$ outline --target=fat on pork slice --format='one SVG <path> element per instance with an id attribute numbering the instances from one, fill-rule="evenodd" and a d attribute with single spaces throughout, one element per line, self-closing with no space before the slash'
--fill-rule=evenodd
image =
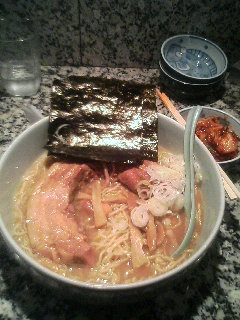
<path id="1" fill-rule="evenodd" d="M 73 212 L 74 208 L 72 202 L 73 195 L 80 182 L 90 178 L 95 172 L 84 164 L 74 164 L 55 162 L 49 169 L 45 181 L 37 184 L 33 193 L 28 203 L 27 214 L 27 226 L 30 243 L 34 251 L 39 253 L 55 261 L 60 261 L 64 263 L 74 260 L 81 260 L 93 267 L 95 259 L 93 250 L 86 240 L 84 235 L 81 233 Z"/>
<path id="2" fill-rule="evenodd" d="M 134 168 L 129 169 L 124 171 L 118 175 L 118 180 L 124 185 L 128 187 L 131 191 L 136 192 L 137 190 L 138 185 L 140 181 L 145 180 L 149 181 L 149 177 L 150 178 L 147 172 L 142 169 L 134 167 Z"/>

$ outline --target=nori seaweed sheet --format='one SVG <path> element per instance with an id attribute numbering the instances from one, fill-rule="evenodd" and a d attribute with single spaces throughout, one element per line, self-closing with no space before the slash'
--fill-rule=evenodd
<path id="1" fill-rule="evenodd" d="M 152 85 L 138 84 L 132 82 L 91 77 L 71 76 L 63 80 L 54 80 L 52 89 L 50 119 L 48 134 L 48 140 L 45 147 L 48 149 L 49 153 L 77 157 L 83 159 L 99 160 L 107 162 L 134 162 L 146 159 L 156 161 L 158 144 L 157 137 L 157 116 L 155 87 Z"/>

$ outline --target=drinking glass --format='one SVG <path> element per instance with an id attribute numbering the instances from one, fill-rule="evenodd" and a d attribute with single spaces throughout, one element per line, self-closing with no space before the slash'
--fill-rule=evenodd
<path id="1" fill-rule="evenodd" d="M 29 19 L 8 19 L 0 18 L 0 81 L 3 88 L 7 93 L 13 96 L 31 96 L 37 93 L 40 85 L 41 76 L 40 71 L 40 48 L 38 36 L 35 31 L 35 24 Z"/>

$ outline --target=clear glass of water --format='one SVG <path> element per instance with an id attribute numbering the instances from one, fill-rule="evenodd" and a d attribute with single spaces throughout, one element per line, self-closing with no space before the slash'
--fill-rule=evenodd
<path id="1" fill-rule="evenodd" d="M 39 38 L 35 31 L 35 24 L 29 19 L 19 19 L 11 20 L 2 18 L 0 21 L 0 85 L 9 95 L 16 96 L 31 96 L 37 93 L 39 88 L 41 79 L 40 66 L 40 49 Z"/>

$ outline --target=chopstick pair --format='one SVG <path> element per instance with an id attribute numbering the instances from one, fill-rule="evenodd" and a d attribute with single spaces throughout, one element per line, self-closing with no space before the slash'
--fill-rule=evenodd
<path id="1" fill-rule="evenodd" d="M 217 162 L 217 165 L 223 180 L 225 190 L 231 200 L 235 199 L 240 198 L 240 191 L 239 191 L 231 180 Z M 179 112 L 175 107 L 167 96 L 166 94 L 162 93 L 157 89 L 156 88 L 156 92 L 158 96 L 161 100 L 165 106 L 171 113 L 177 122 L 178 122 L 182 125 L 185 126 L 186 122 Z"/>

